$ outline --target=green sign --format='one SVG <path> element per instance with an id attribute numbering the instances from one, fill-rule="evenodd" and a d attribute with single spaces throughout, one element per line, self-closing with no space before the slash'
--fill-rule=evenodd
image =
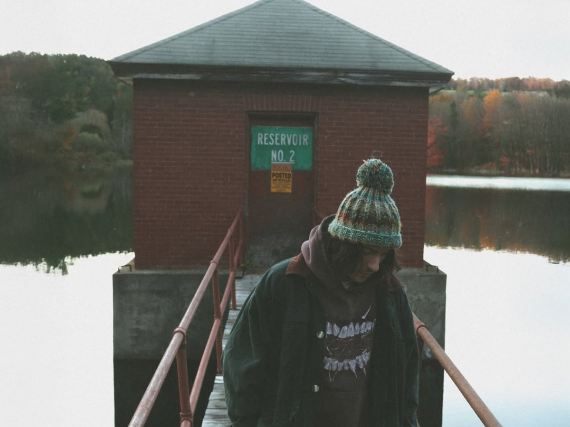
<path id="1" fill-rule="evenodd" d="M 292 164 L 292 170 L 312 170 L 313 138 L 313 128 L 290 127 L 253 126 L 251 130 L 252 139 L 251 144 L 251 170 L 271 170 L 271 163 L 284 164 Z"/>

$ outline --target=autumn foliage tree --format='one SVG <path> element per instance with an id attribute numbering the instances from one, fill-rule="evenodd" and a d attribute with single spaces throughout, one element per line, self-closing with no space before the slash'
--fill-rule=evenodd
<path id="1" fill-rule="evenodd" d="M 438 117 L 430 117 L 428 123 L 427 155 L 427 165 L 428 169 L 438 168 L 442 166 L 445 153 L 438 143 L 438 138 L 444 138 L 446 130 L 441 119 Z"/>
<path id="2" fill-rule="evenodd" d="M 82 55 L 44 55 L 33 53 L 14 52 L 0 57 L 0 172 L 19 170 L 42 164 L 50 164 L 74 161 L 87 162 L 91 159 L 110 160 L 120 157 L 127 158 L 132 155 L 132 91 L 130 87 L 116 80 L 108 64 L 103 60 Z M 79 150 L 75 148 L 86 145 L 77 143 L 77 138 L 93 143 L 98 138 L 102 140 L 97 150 Z"/>
<path id="3" fill-rule="evenodd" d="M 570 97 L 565 98 L 566 82 L 554 82 L 549 79 L 529 79 L 509 78 L 492 82 L 487 79 L 471 80 L 458 80 L 455 91 L 444 91 L 430 98 L 430 107 L 428 149 L 428 166 L 433 169 L 462 171 L 480 173 L 487 170 L 496 173 L 542 175 L 557 176 L 563 173 L 570 173 Z M 495 88 L 488 91 L 479 90 L 487 86 Z M 532 88 L 534 91 L 517 91 L 522 88 Z M 502 91 L 501 88 L 510 88 L 510 92 Z M 471 91 L 470 86 L 479 89 Z"/>
<path id="4" fill-rule="evenodd" d="M 523 78 L 515 77 L 502 78 L 493 80 L 493 79 L 477 77 L 472 77 L 469 79 L 453 79 L 448 83 L 449 89 L 458 90 L 463 86 L 465 90 L 477 92 L 489 92 L 495 89 L 505 92 L 519 91 L 532 92 L 547 92 L 552 95 L 558 96 L 557 94 L 570 89 L 570 81 L 564 80 L 556 82 L 549 78 L 543 78 L 527 77 Z"/>

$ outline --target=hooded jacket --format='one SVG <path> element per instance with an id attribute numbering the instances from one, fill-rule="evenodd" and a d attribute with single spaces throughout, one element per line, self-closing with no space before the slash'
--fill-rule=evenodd
<path id="1" fill-rule="evenodd" d="M 325 313 L 326 329 L 324 340 L 325 355 L 323 366 L 323 377 L 320 389 L 320 403 L 317 427 L 369 427 L 369 405 L 367 405 L 367 384 L 370 378 L 370 363 L 376 319 L 375 294 L 375 278 L 371 277 L 363 283 L 353 283 L 349 277 L 338 274 L 327 258 L 327 246 L 331 238 L 328 230 L 330 222 L 334 219 L 334 215 L 325 219 L 319 227 L 313 228 L 307 241 L 303 243 L 301 256 L 297 257 L 288 267 L 288 273 L 295 272 L 309 279 L 314 275 L 315 294 Z M 305 263 L 311 273 L 304 272 L 301 266 Z"/>
<path id="2" fill-rule="evenodd" d="M 323 277 L 314 266 L 314 246 L 312 254 L 305 243 L 298 258 L 283 261 L 271 268 L 263 277 L 245 303 L 239 314 L 224 351 L 223 370 L 227 408 L 234 427 L 298 426 L 317 426 L 323 383 L 323 362 L 325 355 L 326 322 L 322 294 L 326 287 L 319 278 Z M 404 289 L 391 286 L 397 279 L 391 275 L 381 281 L 377 278 L 373 285 L 377 325 L 374 331 L 373 345 L 367 388 L 367 402 L 370 426 L 395 427 L 415 427 L 418 398 L 418 354 L 412 316 Z"/>

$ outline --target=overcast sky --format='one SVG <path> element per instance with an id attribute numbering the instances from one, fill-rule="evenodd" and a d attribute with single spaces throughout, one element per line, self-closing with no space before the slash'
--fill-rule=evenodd
<path id="1" fill-rule="evenodd" d="M 549 77 L 555 80 L 570 79 L 570 0 L 311 0 L 310 3 L 412 52 L 454 71 L 455 77 L 467 78 L 475 76 L 493 78 L 517 76 Z M 183 31 L 252 3 L 251 0 L 47 0 L 0 0 L 0 55 L 15 51 L 49 53 L 74 53 L 110 59 Z"/>

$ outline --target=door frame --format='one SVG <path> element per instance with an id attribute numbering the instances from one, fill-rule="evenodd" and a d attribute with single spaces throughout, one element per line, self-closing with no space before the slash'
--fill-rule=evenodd
<path id="1" fill-rule="evenodd" d="M 313 151 L 312 155 L 313 165 L 312 169 L 313 177 L 313 186 L 312 190 L 313 194 L 311 218 L 313 217 L 317 204 L 318 172 L 319 120 L 319 114 L 316 112 L 289 112 L 267 111 L 246 111 L 245 122 L 245 135 L 246 159 L 244 167 L 245 180 L 243 213 L 244 213 L 245 232 L 244 253 L 247 252 L 252 229 L 249 220 L 249 203 L 251 156 L 251 127 L 267 125 L 271 126 L 312 127 L 313 131 Z"/>

